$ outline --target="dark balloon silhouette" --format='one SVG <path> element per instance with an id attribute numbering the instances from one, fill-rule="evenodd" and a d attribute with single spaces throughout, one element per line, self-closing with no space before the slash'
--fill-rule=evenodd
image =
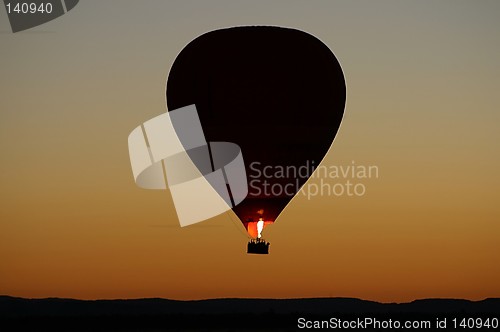
<path id="1" fill-rule="evenodd" d="M 172 66 L 168 79 L 166 93 L 168 110 L 173 110 L 192 104 L 196 105 L 207 141 L 224 141 L 236 143 L 241 147 L 250 190 L 246 198 L 233 209 L 244 224 L 252 237 L 256 237 L 256 222 L 262 218 L 266 224 L 274 222 L 280 213 L 305 182 L 310 174 L 300 176 L 291 172 L 282 176 L 275 173 L 281 169 L 296 170 L 300 167 L 312 167 L 319 164 L 331 145 L 340 125 L 344 112 L 346 93 L 345 81 L 340 64 L 329 48 L 315 37 L 302 31 L 286 28 L 263 26 L 251 26 L 223 29 L 206 33 L 193 40 L 180 52 Z"/>

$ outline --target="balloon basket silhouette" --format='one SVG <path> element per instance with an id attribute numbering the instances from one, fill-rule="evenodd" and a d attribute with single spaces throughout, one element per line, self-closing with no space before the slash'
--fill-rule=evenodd
<path id="1" fill-rule="evenodd" d="M 270 243 L 265 241 L 264 239 L 258 238 L 257 239 L 253 239 L 248 242 L 247 251 L 248 254 L 269 254 L 269 249 Z"/>

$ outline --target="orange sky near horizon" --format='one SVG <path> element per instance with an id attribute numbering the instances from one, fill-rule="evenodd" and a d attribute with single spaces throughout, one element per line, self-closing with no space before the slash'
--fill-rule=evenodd
<path id="1" fill-rule="evenodd" d="M 424 3 L 323 1 L 313 4 L 291 1 L 284 7 L 278 3 L 233 1 L 193 2 L 82 1 L 70 13 L 39 27 L 12 35 L 4 10 L 0 9 L 0 261 L 0 294 L 32 298 L 59 297 L 86 299 L 159 297 L 177 299 L 199 299 L 233 297 L 285 298 L 308 297 L 353 297 L 384 302 L 401 302 L 424 298 L 462 298 L 476 300 L 500 296 L 500 209 L 498 202 L 500 122 L 499 3 L 490 1 Z M 380 172 L 377 178 L 355 180 L 367 188 L 364 196 L 296 196 L 275 223 L 264 230 L 264 238 L 271 243 L 269 256 L 246 255 L 247 232 L 231 211 L 197 225 L 180 229 L 169 191 L 141 190 L 132 179 L 126 137 L 136 126 L 165 111 L 165 80 L 177 53 L 194 38 L 207 31 L 238 25 L 279 25 L 308 31 L 330 47 L 343 67 L 347 85 L 346 109 L 341 128 L 322 165 L 375 165 Z M 307 184 L 333 186 L 343 179 L 313 178 Z"/>

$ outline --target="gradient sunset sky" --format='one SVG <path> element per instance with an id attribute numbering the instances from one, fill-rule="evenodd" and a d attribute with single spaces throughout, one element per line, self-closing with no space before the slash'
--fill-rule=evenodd
<path id="1" fill-rule="evenodd" d="M 290 298 L 295 297 L 352 297 L 387 302 L 439 297 L 477 299 L 500 296 L 500 207 L 498 203 L 500 182 L 500 41 L 500 1 L 379 1 L 281 1 L 124 1 L 84 1 L 64 16 L 28 31 L 12 34 L 4 8 L 0 12 L 0 294 L 25 297 L 67 297 L 85 299 L 159 297 L 177 299 L 198 299 L 228 297 Z M 165 112 L 165 85 L 169 70 L 178 52 L 195 37 L 212 30 L 240 25 L 275 25 L 303 30 L 322 40 L 335 54 L 343 68 L 347 86 L 347 102 L 343 123 L 323 165 L 377 165 L 380 177 L 362 181 L 367 190 L 363 197 L 296 197 L 273 226 L 265 229 L 264 237 L 272 243 L 270 256 L 246 255 L 246 232 L 230 212 L 189 228 L 180 228 L 169 192 L 142 190 L 135 185 L 131 172 L 127 144 L 128 133 L 143 122 Z M 334 185 L 335 179 L 322 179 Z"/>

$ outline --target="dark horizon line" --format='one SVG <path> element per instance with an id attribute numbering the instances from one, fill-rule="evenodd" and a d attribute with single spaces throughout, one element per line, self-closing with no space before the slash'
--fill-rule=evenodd
<path id="1" fill-rule="evenodd" d="M 0 299 L 4 299 L 37 300 L 65 300 L 89 302 L 104 301 L 125 301 L 148 300 L 160 300 L 178 302 L 199 302 L 208 301 L 231 300 L 237 300 L 250 301 L 254 300 L 263 301 L 278 301 L 311 300 L 353 300 L 381 304 L 409 304 L 420 301 L 463 301 L 475 303 L 490 300 L 500 300 L 500 297 L 487 297 L 477 300 L 473 300 L 465 298 L 441 297 L 417 298 L 413 300 L 400 302 L 396 301 L 388 302 L 364 299 L 355 297 L 339 296 L 311 297 L 292 297 L 288 298 L 280 297 L 275 298 L 255 297 L 221 297 L 192 299 L 178 299 L 159 297 L 147 297 L 125 298 L 104 298 L 88 299 L 65 297 L 52 296 L 44 297 L 26 297 L 3 294 L 0 294 Z"/>
<path id="2" fill-rule="evenodd" d="M 310 320 L 329 320 L 333 317 L 344 320 L 363 319 L 367 317 L 405 321 L 412 320 L 435 322 L 439 319 L 467 319 L 471 317 L 488 319 L 497 324 L 500 311 L 500 298 L 489 298 L 478 301 L 459 299 L 421 299 L 406 303 L 382 303 L 351 298 L 313 298 L 285 299 L 225 298 L 201 300 L 171 300 L 159 298 L 100 300 L 84 300 L 55 298 L 37 299 L 26 299 L 0 295 L 0 323 L 4 322 L 9 326 L 16 326 L 23 331 L 115 331 L 144 332 L 164 330 L 195 330 L 216 331 L 220 329 L 258 331 L 263 327 L 269 330 L 284 331 L 297 330 L 297 322 L 300 317 Z"/>

